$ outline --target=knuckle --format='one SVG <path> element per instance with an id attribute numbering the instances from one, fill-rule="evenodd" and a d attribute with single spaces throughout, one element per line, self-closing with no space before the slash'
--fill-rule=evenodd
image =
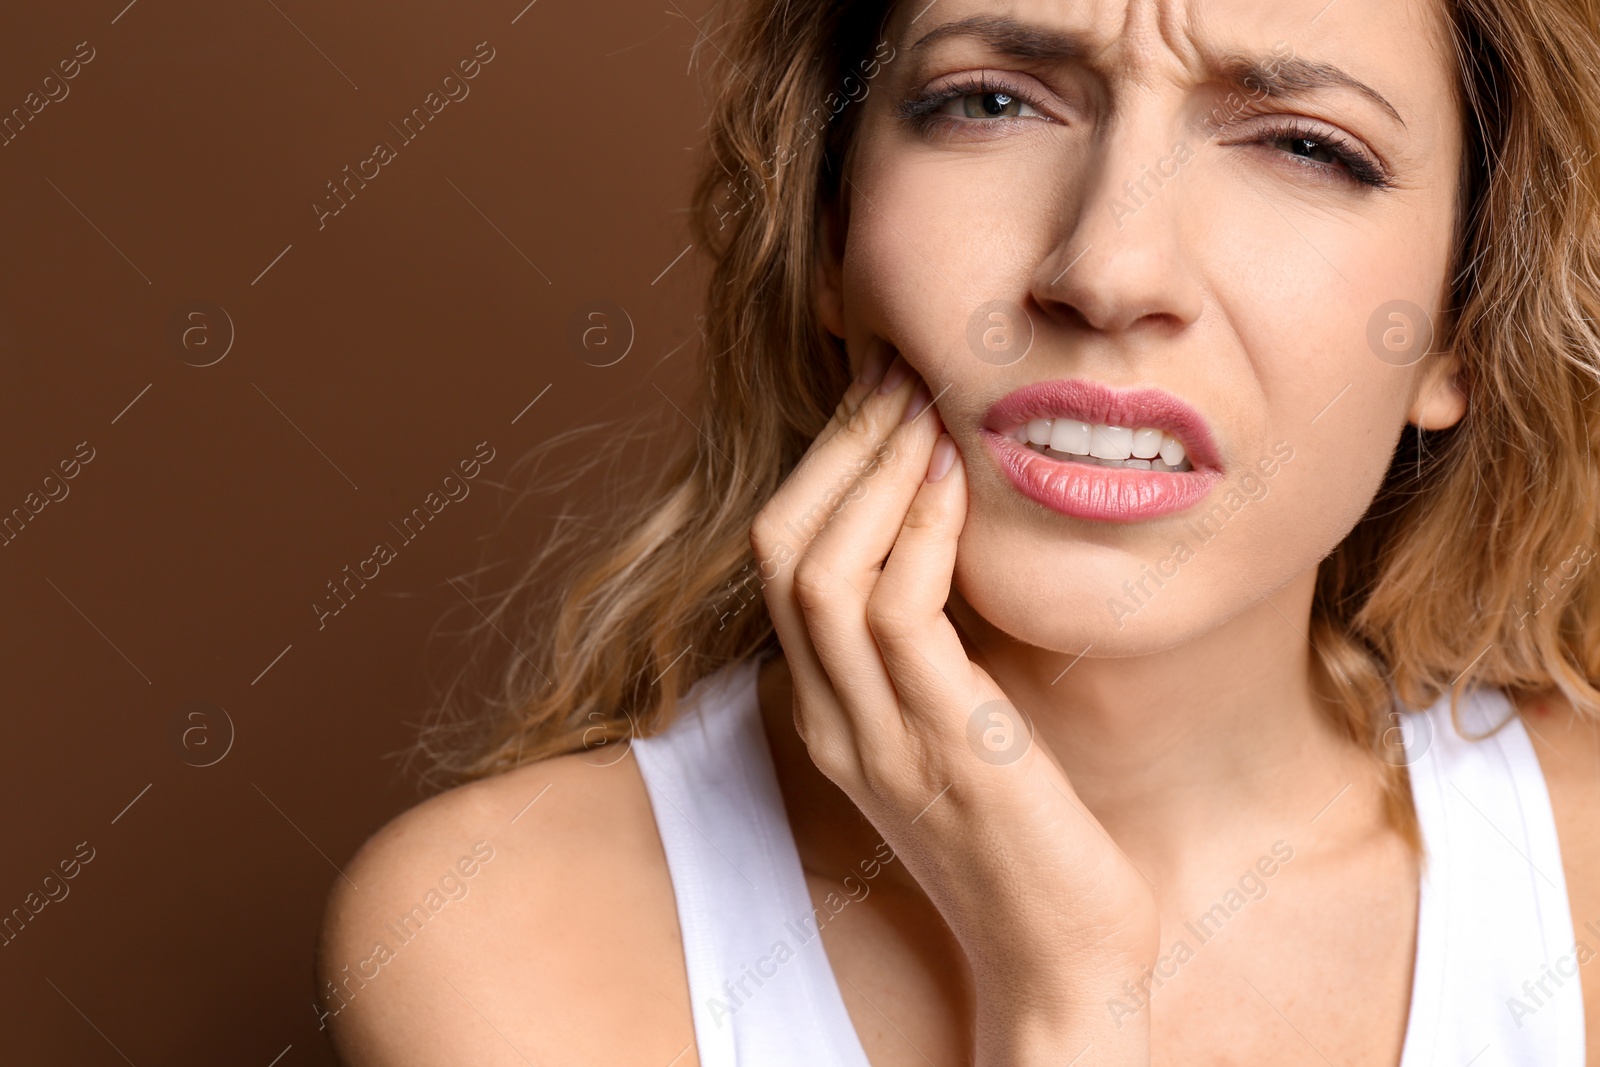
<path id="1" fill-rule="evenodd" d="M 793 705 L 793 721 L 796 732 L 802 742 L 809 749 L 817 739 L 816 732 L 811 718 L 805 715 L 802 710 L 798 699 Z"/>
<path id="2" fill-rule="evenodd" d="M 901 528 L 917 533 L 938 535 L 944 533 L 952 523 L 951 517 L 938 508 L 928 504 L 926 500 L 918 498 L 908 509 Z"/>
<path id="3" fill-rule="evenodd" d="M 901 605 L 886 604 L 878 600 L 869 600 L 866 610 L 866 618 L 870 632 L 880 643 L 894 645 L 904 644 L 915 638 L 916 622 Z"/>
<path id="4" fill-rule="evenodd" d="M 806 745 L 808 754 L 820 772 L 836 783 L 842 780 L 853 780 L 858 777 L 859 771 L 852 744 L 830 732 L 813 729 L 807 730 L 801 723 L 801 716 L 796 715 L 797 729 Z"/>
<path id="5" fill-rule="evenodd" d="M 808 749 L 814 764 L 823 775 L 836 784 L 853 781 L 855 774 L 853 762 L 841 746 L 831 743 L 823 743 Z"/>
<path id="6" fill-rule="evenodd" d="M 869 397 L 852 405 L 848 397 L 842 400 L 836 411 L 835 416 L 840 428 L 840 432 L 855 440 L 875 442 L 881 435 L 874 416 L 875 412 Z"/>
<path id="7" fill-rule="evenodd" d="M 904 806 L 909 790 L 900 761 L 892 756 L 876 755 L 862 760 L 860 770 L 861 788 L 865 795 L 871 798 L 875 807 L 897 810 Z"/>
<path id="8" fill-rule="evenodd" d="M 768 505 L 757 515 L 750 528 L 749 539 L 757 571 L 764 583 L 773 579 L 795 559 L 795 548 L 785 536 L 783 529 L 779 524 L 779 517 L 772 505 Z"/>
<path id="9" fill-rule="evenodd" d="M 800 535 L 808 540 L 815 536 L 830 522 L 839 509 L 844 498 L 830 488 L 819 497 L 793 516 L 794 527 Z"/>
<path id="10" fill-rule="evenodd" d="M 801 559 L 794 568 L 793 587 L 795 597 L 803 611 L 812 612 L 821 608 L 832 599 L 837 582 L 836 578 L 826 567 L 810 555 Z"/>
<path id="11" fill-rule="evenodd" d="M 749 540 L 751 548 L 757 558 L 765 558 L 771 546 L 777 541 L 777 522 L 769 507 L 764 507 L 752 520 L 749 530 Z"/>
<path id="12" fill-rule="evenodd" d="M 837 427 L 843 427 L 847 425 L 855 414 L 859 411 L 860 405 L 852 402 L 848 391 L 842 395 L 835 408 L 830 421 Z"/>

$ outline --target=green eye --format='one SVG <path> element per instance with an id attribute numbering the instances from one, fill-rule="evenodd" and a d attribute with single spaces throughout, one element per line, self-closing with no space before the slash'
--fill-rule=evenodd
<path id="1" fill-rule="evenodd" d="M 925 93 L 900 105 L 901 116 L 926 128 L 930 122 L 952 119 L 981 121 L 971 124 L 980 129 L 989 122 L 1014 118 L 1031 118 L 1050 121 L 1048 117 L 1018 94 L 1007 89 L 990 89 L 984 81 L 974 80 Z"/>

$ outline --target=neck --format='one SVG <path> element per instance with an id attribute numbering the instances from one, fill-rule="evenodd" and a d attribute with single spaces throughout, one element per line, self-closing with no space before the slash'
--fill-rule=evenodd
<path id="1" fill-rule="evenodd" d="M 1332 724 L 1312 688 L 1313 650 L 1307 637 L 1315 569 L 1214 631 L 1160 652 L 1124 658 L 1075 657 L 1023 644 L 990 626 L 956 594 L 949 607 L 974 656 L 1032 723 L 1035 741 L 1060 765 L 1079 797 L 1134 864 L 1159 886 L 1185 880 L 1210 866 L 1265 851 L 1276 838 L 1292 836 L 1298 848 L 1312 832 L 1325 841 L 1330 831 L 1366 835 L 1382 817 L 1377 766 Z M 803 860 L 816 874 L 849 867 L 856 853 L 869 854 L 877 836 L 841 792 L 816 770 L 793 728 L 788 677 L 780 656 L 763 682 L 763 715 Z"/>
<path id="2" fill-rule="evenodd" d="M 1266 848 L 1276 827 L 1304 826 L 1348 784 L 1359 783 L 1363 804 L 1376 803 L 1376 768 L 1331 721 L 1311 682 L 1316 653 L 1308 637 L 1315 569 L 1216 629 L 1163 651 L 1127 658 L 1094 658 L 1092 649 L 1077 657 L 1022 644 L 997 631 L 955 596 L 950 611 L 971 641 L 975 657 L 1034 725 L 1035 739 L 1058 762 L 1080 798 L 1124 851 L 1155 881 L 1158 873 L 1180 874 L 1232 836 L 1246 849 Z"/>

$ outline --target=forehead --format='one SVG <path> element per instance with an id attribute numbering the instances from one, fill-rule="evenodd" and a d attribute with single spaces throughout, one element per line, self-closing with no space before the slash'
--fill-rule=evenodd
<path id="1" fill-rule="evenodd" d="M 1262 70 L 1283 72 L 1290 82 L 1316 81 L 1315 89 L 1333 87 L 1377 99 L 1396 117 L 1438 110 L 1442 98 L 1454 94 L 1456 74 L 1448 32 L 1449 0 L 962 0 L 900 0 L 887 29 L 898 50 L 911 52 L 913 58 L 942 50 L 988 51 L 1037 61 L 1055 59 L 1079 63 L 1102 74 L 1108 82 L 1148 82 L 1165 77 L 1196 82 L 1214 79 L 1237 81 Z"/>

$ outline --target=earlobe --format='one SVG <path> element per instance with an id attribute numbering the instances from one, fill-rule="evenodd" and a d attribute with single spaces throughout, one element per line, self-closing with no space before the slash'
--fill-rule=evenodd
<path id="1" fill-rule="evenodd" d="M 1462 362 L 1454 351 L 1435 355 L 1419 383 L 1417 394 L 1408 417 L 1409 422 L 1425 430 L 1445 429 L 1456 424 L 1466 415 L 1468 400 L 1461 377 Z"/>
<path id="2" fill-rule="evenodd" d="M 843 273 L 844 231 L 838 203 L 834 201 L 825 205 L 819 213 L 816 240 L 816 309 L 821 323 L 833 336 L 843 339 L 845 335 L 842 283 Z"/>

